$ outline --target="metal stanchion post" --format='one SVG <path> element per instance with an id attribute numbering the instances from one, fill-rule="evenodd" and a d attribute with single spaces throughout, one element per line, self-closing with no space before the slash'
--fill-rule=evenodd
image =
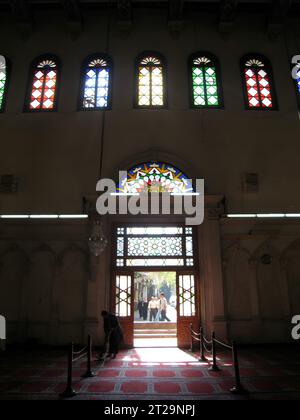
<path id="1" fill-rule="evenodd" d="M 237 345 L 235 341 L 232 344 L 232 352 L 233 360 L 235 375 L 235 379 L 236 383 L 235 386 L 229 391 L 235 394 L 242 394 L 246 393 L 246 390 L 244 388 L 241 383 L 240 376 L 239 363 L 238 358 Z"/>
<path id="2" fill-rule="evenodd" d="M 204 328 L 200 327 L 200 357 L 199 361 L 201 361 L 206 362 L 207 360 L 205 356 L 205 352 L 203 340 L 204 340 L 203 335 L 203 329 Z"/>
<path id="3" fill-rule="evenodd" d="M 90 378 L 95 376 L 91 369 L 92 349 L 92 340 L 90 335 L 88 335 L 88 340 L 87 357 L 87 370 L 85 374 L 82 376 L 85 378 Z"/>
<path id="4" fill-rule="evenodd" d="M 59 396 L 62 398 L 71 398 L 75 396 L 76 394 L 72 386 L 72 380 L 73 360 L 73 342 L 70 346 L 68 354 L 68 372 L 67 385 L 66 390 Z"/>
<path id="5" fill-rule="evenodd" d="M 216 357 L 217 359 L 216 351 L 215 334 L 215 332 L 212 332 L 211 338 L 212 344 L 212 351 L 213 363 L 211 367 L 208 369 L 211 371 L 216 372 L 220 371 L 219 367 L 217 366 L 217 362 Z"/>

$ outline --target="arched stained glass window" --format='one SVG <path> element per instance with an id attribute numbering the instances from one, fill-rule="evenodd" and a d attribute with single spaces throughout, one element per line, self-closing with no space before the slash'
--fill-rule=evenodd
<path id="1" fill-rule="evenodd" d="M 273 110 L 276 106 L 276 102 L 273 81 L 272 70 L 268 60 L 261 56 L 255 55 L 251 55 L 244 58 L 242 62 L 244 82 L 246 97 L 246 104 L 248 109 L 258 109 Z"/>
<path id="2" fill-rule="evenodd" d="M 29 107 L 29 111 L 52 111 L 56 108 L 57 90 L 58 66 L 57 59 L 53 57 L 44 57 L 40 58 L 34 62 L 32 72 L 33 70 L 32 81 L 30 90 Z"/>
<path id="3" fill-rule="evenodd" d="M 222 98 L 220 82 L 219 67 L 216 58 L 209 54 L 205 53 L 197 53 L 192 56 L 191 61 L 192 92 L 192 105 L 195 107 L 222 107 Z"/>
<path id="4" fill-rule="evenodd" d="M 193 192 L 192 182 L 182 171 L 167 163 L 155 161 L 150 162 L 146 162 L 132 168 L 127 172 L 127 176 L 122 180 L 116 192 L 128 194 L 138 194 L 142 192 L 157 192 L 161 193 L 164 192 L 184 194 Z"/>
<path id="5" fill-rule="evenodd" d="M 295 81 L 297 90 L 298 97 L 300 101 L 300 61 L 298 61 L 298 63 L 296 65 L 296 77 Z"/>
<path id="6" fill-rule="evenodd" d="M 300 94 L 300 68 L 299 68 L 298 72 L 297 75 L 298 73 L 297 82 L 297 88 L 299 96 Z"/>
<path id="7" fill-rule="evenodd" d="M 104 109 L 110 107 L 111 97 L 111 66 L 110 59 L 101 55 L 96 55 L 92 57 L 90 57 L 86 60 L 83 67 L 82 95 L 81 104 L 81 108 L 86 110 L 89 109 Z"/>
<path id="8" fill-rule="evenodd" d="M 161 107 L 165 106 L 165 80 L 163 59 L 159 55 L 155 54 L 146 54 L 138 59 L 138 86 L 137 90 L 138 92 L 137 105 L 140 107 L 153 107 L 151 108 Z"/>
<path id="9" fill-rule="evenodd" d="M 5 57 L 0 55 L 0 112 L 3 111 L 5 103 L 6 92 L 7 84 L 7 62 L 5 58 Z"/>

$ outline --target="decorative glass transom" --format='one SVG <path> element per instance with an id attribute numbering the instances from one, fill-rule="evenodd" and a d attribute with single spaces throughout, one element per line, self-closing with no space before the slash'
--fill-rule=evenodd
<path id="1" fill-rule="evenodd" d="M 4 103 L 5 94 L 7 77 L 6 70 L 6 62 L 4 58 L 5 57 L 0 56 L 0 111 L 3 109 Z"/>
<path id="2" fill-rule="evenodd" d="M 56 95 L 57 81 L 57 66 L 55 62 L 51 60 L 43 60 L 39 62 L 34 70 L 33 82 L 31 91 L 30 106 L 29 104 L 31 110 L 52 110 L 54 107 Z"/>
<path id="3" fill-rule="evenodd" d="M 101 58 L 97 58 L 89 62 L 85 69 L 84 76 L 83 109 L 100 109 L 108 107 L 109 95 L 110 72 L 110 68 L 107 61 Z"/>
<path id="4" fill-rule="evenodd" d="M 138 67 L 138 106 L 145 107 L 160 107 L 164 105 L 164 88 L 163 71 L 163 67 L 160 59 L 153 56 L 149 56 L 142 59 Z"/>
<path id="5" fill-rule="evenodd" d="M 119 227 L 117 230 L 116 267 L 184 267 L 190 267 L 194 266 L 193 228 L 189 227 Z"/>
<path id="6" fill-rule="evenodd" d="M 192 72 L 193 106 L 204 107 L 217 107 L 220 105 L 220 101 L 218 85 L 216 66 L 210 58 L 203 56 L 193 59 Z"/>
<path id="7" fill-rule="evenodd" d="M 160 162 L 146 162 L 129 170 L 126 177 L 121 181 L 117 192 L 128 194 L 138 194 L 144 192 L 163 192 L 183 194 L 193 192 L 193 188 L 192 183 L 184 173 L 178 169 L 166 163 Z"/>
<path id="8" fill-rule="evenodd" d="M 244 68 L 247 96 L 248 105 L 250 108 L 265 109 L 273 109 L 273 100 L 272 95 L 270 75 L 265 65 L 261 60 L 257 59 L 249 59 L 245 64 L 245 70 Z"/>

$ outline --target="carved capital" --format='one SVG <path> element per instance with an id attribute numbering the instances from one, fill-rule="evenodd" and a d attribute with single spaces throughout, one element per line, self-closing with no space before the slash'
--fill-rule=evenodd
<path id="1" fill-rule="evenodd" d="M 130 0 L 118 0 L 117 4 L 118 14 L 118 28 L 120 32 L 123 36 L 128 36 L 131 31 L 133 24 L 133 20 L 132 1 Z"/>
<path id="2" fill-rule="evenodd" d="M 250 258 L 249 261 L 249 265 L 251 269 L 255 270 L 257 268 L 258 264 L 258 262 L 259 262 L 257 258 Z"/>
<path id="3" fill-rule="evenodd" d="M 219 31 L 220 33 L 227 34 L 231 32 L 233 28 L 235 19 L 236 19 L 237 11 L 238 0 L 222 0 L 220 5 L 219 16 Z"/>
<path id="4" fill-rule="evenodd" d="M 283 257 L 279 259 L 280 267 L 282 270 L 286 270 L 288 265 L 288 259 L 284 257 Z"/>
<path id="5" fill-rule="evenodd" d="M 184 0 L 169 0 L 169 10 L 168 25 L 168 29 L 171 35 L 174 39 L 178 39 L 180 37 L 183 27 L 183 18 Z"/>
<path id="6" fill-rule="evenodd" d="M 31 9 L 27 1 L 23 0 L 9 0 L 9 2 L 12 12 L 15 17 L 17 24 L 18 29 L 22 37 L 26 39 L 27 38 L 32 34 L 34 22 L 32 14 Z"/>
<path id="7" fill-rule="evenodd" d="M 68 30 L 72 38 L 72 39 L 76 39 L 80 35 L 82 28 L 83 20 L 79 0 L 62 0 L 65 13 L 67 21 L 67 24 Z"/>
<path id="8" fill-rule="evenodd" d="M 271 8 L 269 17 L 267 21 L 267 26 L 266 30 L 271 40 L 276 40 L 282 31 L 284 25 L 285 19 L 289 11 L 292 1 L 293 0 L 274 0 Z"/>

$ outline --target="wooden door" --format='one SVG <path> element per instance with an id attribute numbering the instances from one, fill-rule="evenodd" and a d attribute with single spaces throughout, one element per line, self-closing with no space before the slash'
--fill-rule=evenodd
<path id="1" fill-rule="evenodd" d="M 178 347 L 188 347 L 190 344 L 190 324 L 192 323 L 194 329 L 197 329 L 199 324 L 197 314 L 196 296 L 197 296 L 195 276 L 193 272 L 177 273 L 177 327 L 178 343 Z"/>
<path id="2" fill-rule="evenodd" d="M 113 308 L 116 315 L 119 319 L 121 326 L 123 330 L 124 338 L 124 347 L 129 348 L 133 348 L 134 322 L 134 279 L 133 272 L 120 272 L 116 274 L 115 279 L 113 294 L 114 297 L 113 302 L 114 307 Z"/>

